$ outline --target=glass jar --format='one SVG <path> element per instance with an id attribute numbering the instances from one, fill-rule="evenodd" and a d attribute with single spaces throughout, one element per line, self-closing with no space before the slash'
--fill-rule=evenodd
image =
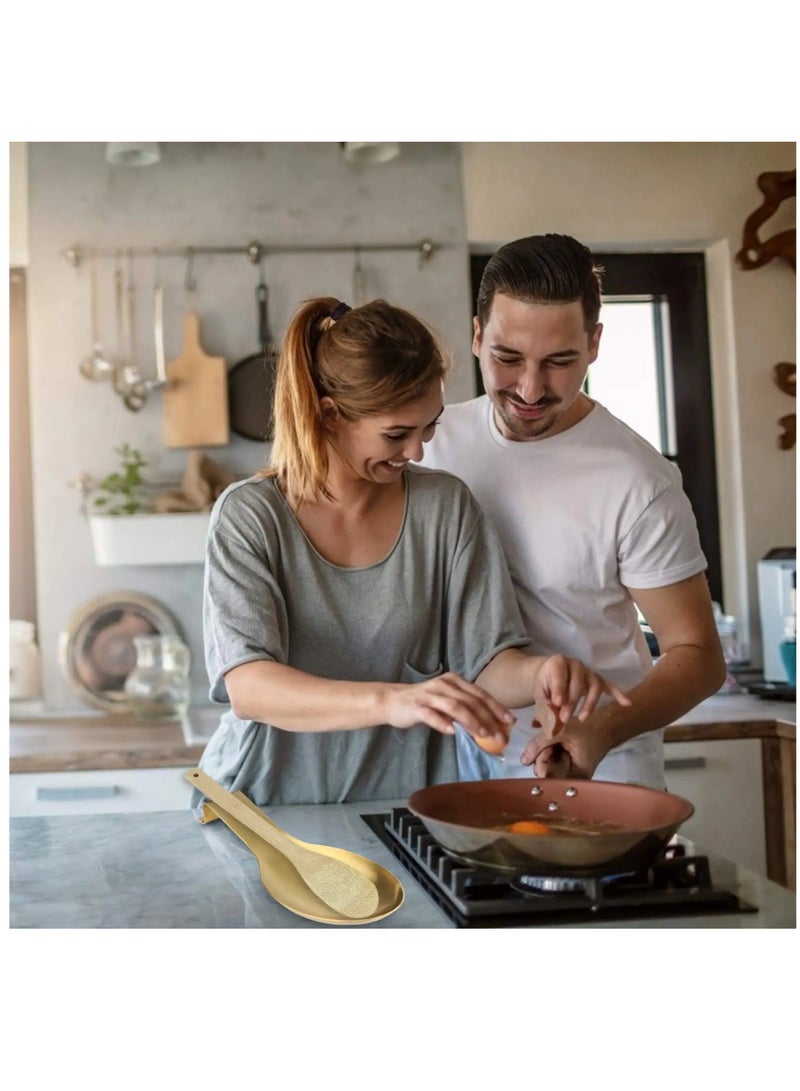
<path id="1" fill-rule="evenodd" d="M 41 662 L 40 653 L 35 641 L 35 625 L 28 620 L 12 619 L 10 623 L 9 662 L 9 696 L 11 700 L 30 699 L 41 695 Z"/>
<path id="2" fill-rule="evenodd" d="M 189 674 L 191 659 L 190 650 L 181 639 L 173 635 L 150 635 L 135 637 L 133 641 L 136 651 L 136 664 L 126 679 L 124 686 L 131 712 L 149 718 L 180 718 L 185 715 L 189 704 Z"/>
<path id="3" fill-rule="evenodd" d="M 736 695 L 744 692 L 742 687 L 733 673 L 733 667 L 741 663 L 738 635 L 738 625 L 737 620 L 734 616 L 724 614 L 719 604 L 715 602 L 712 605 L 715 623 L 721 644 L 726 666 L 726 677 L 718 693 L 720 695 Z"/>

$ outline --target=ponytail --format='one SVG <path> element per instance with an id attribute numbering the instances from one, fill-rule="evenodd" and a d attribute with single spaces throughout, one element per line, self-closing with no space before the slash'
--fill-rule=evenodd
<path id="1" fill-rule="evenodd" d="M 334 324 L 330 314 L 339 302 L 335 299 L 326 297 L 308 301 L 297 310 L 290 323 L 280 350 L 277 367 L 274 402 L 274 431 L 270 466 L 265 475 L 277 476 L 285 490 L 290 504 L 295 507 L 304 499 L 333 498 L 327 487 L 328 456 L 320 404 L 321 393 L 315 373 L 315 363 L 320 337 Z"/>

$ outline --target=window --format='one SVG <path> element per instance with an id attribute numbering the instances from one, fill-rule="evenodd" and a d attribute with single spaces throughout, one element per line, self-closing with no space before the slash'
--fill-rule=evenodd
<path id="1" fill-rule="evenodd" d="M 603 279 L 603 334 L 598 359 L 588 370 L 586 391 L 678 465 L 697 520 L 700 540 L 708 562 L 707 575 L 711 597 L 723 607 L 712 393 L 703 253 L 614 254 L 597 253 L 594 259 L 606 269 Z M 489 255 L 472 255 L 471 274 L 474 309 L 479 283 Z M 477 393 L 484 392 L 476 361 Z"/>

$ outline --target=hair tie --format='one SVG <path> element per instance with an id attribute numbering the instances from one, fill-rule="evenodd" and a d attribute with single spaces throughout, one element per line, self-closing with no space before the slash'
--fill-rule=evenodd
<path id="1" fill-rule="evenodd" d="M 343 302 L 339 302 L 329 313 L 329 317 L 334 321 L 338 321 L 344 314 L 351 310 L 350 306 Z"/>

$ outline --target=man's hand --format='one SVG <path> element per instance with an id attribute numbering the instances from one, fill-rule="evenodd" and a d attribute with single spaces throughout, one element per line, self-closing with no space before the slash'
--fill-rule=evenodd
<path id="1" fill-rule="evenodd" d="M 534 688 L 534 698 L 537 704 L 547 704 L 553 710 L 556 720 L 563 725 L 575 717 L 580 721 L 588 720 L 603 693 L 611 696 L 621 706 L 628 707 L 632 703 L 623 691 L 579 660 L 555 654 L 545 659 L 539 669 Z"/>
<path id="2" fill-rule="evenodd" d="M 545 728 L 528 743 L 520 758 L 521 764 L 533 767 L 532 772 L 538 777 L 568 776 L 580 779 L 591 779 L 596 768 L 611 748 L 603 732 L 593 728 L 591 721 L 572 718 L 566 723 L 556 722 L 549 730 Z"/>

